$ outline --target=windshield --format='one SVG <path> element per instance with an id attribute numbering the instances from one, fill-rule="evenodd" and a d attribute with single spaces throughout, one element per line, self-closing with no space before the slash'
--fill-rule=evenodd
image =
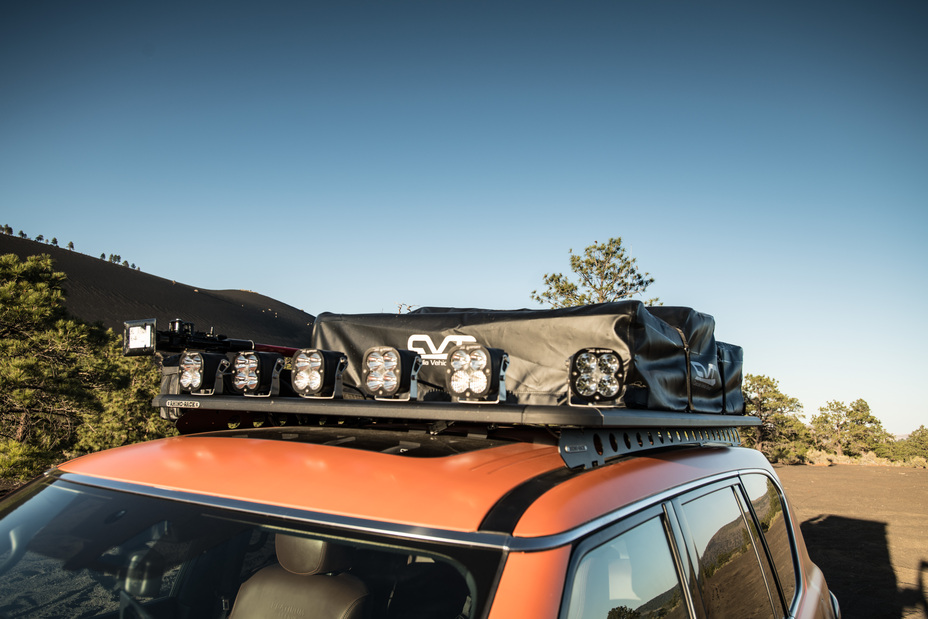
<path id="1" fill-rule="evenodd" d="M 502 556 L 501 552 L 316 528 L 280 518 L 96 488 L 51 478 L 0 502 L 0 617 L 184 617 L 313 616 L 318 608 L 344 606 L 344 617 L 425 618 L 477 617 L 488 596 Z"/>

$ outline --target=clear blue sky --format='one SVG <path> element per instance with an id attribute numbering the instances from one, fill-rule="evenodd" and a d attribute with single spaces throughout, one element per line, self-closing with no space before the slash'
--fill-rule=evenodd
<path id="1" fill-rule="evenodd" d="M 812 414 L 827 401 L 865 399 L 890 431 L 903 434 L 928 421 L 928 354 L 924 347 L 928 300 L 928 5 L 923 0 L 872 2 L 506 1 L 258 2 L 18 1 L 0 3 L 0 224 L 67 243 L 90 255 L 116 253 L 150 273 L 206 289 L 251 289 L 313 313 L 395 311 L 398 304 L 539 308 L 529 297 L 546 273 L 568 271 L 568 252 L 619 235 L 656 282 L 648 293 L 716 316 L 718 338 L 744 346 L 746 371 L 773 377 Z"/>

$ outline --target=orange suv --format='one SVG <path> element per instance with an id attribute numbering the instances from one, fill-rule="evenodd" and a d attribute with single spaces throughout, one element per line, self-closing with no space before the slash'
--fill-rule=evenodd
<path id="1" fill-rule="evenodd" d="M 615 304 L 584 311 L 503 312 L 435 310 L 412 315 L 319 316 L 310 349 L 287 349 L 198 333 L 180 320 L 159 332 L 154 321 L 127 322 L 126 351 L 161 354 L 165 378 L 154 404 L 177 423 L 181 436 L 96 453 L 65 463 L 0 503 L 0 616 L 101 617 L 529 618 L 606 619 L 677 617 L 837 617 L 839 608 L 818 568 L 809 559 L 794 515 L 772 468 L 759 452 L 740 447 L 740 430 L 758 422 L 742 414 L 739 350 L 713 341 L 715 357 L 680 316 L 634 304 Z M 652 319 L 667 324 L 683 343 L 654 342 Z M 561 356 L 558 346 L 575 347 L 556 367 L 542 358 Z M 581 336 L 597 323 L 612 325 L 605 335 Z"/>

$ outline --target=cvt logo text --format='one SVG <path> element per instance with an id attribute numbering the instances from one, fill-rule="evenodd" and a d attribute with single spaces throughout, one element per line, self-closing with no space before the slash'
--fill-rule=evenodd
<path id="1" fill-rule="evenodd" d="M 444 365 L 447 359 L 448 355 L 447 351 L 456 346 L 464 343 L 477 342 L 475 337 L 467 335 L 448 335 L 441 341 L 440 345 L 436 347 L 431 337 L 426 334 L 415 334 L 409 336 L 407 343 L 407 349 L 419 354 L 424 363 L 431 365 Z"/>
<path id="2" fill-rule="evenodd" d="M 693 379 L 697 382 L 709 387 L 715 387 L 719 376 L 718 370 L 716 366 L 712 364 L 705 366 L 695 361 L 691 361 L 691 364 L 693 372 Z"/>

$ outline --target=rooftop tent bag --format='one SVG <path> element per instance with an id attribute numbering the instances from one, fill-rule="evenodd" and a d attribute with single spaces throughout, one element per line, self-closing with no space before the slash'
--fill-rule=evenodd
<path id="1" fill-rule="evenodd" d="M 724 402 L 724 391 L 719 366 L 719 353 L 714 334 L 714 319 L 710 316 L 685 307 L 670 307 L 659 306 L 650 308 L 652 314 L 666 322 L 678 331 L 685 345 L 688 394 L 691 410 L 703 412 L 723 412 Z"/>
<path id="2" fill-rule="evenodd" d="M 613 349 L 621 360 L 621 388 L 614 405 L 631 408 L 722 413 L 722 390 L 708 398 L 699 397 L 691 403 L 690 371 L 685 333 L 698 333 L 704 345 L 699 355 L 713 355 L 715 365 L 719 363 L 713 335 L 714 323 L 711 317 L 694 311 L 688 318 L 684 310 L 660 317 L 639 301 L 622 302 L 547 310 L 498 310 L 425 308 L 406 314 L 320 314 L 313 328 L 312 347 L 340 351 L 348 355 L 349 363 L 343 375 L 346 394 L 361 393 L 361 365 L 363 353 L 373 346 L 390 346 L 419 353 L 423 363 L 419 373 L 419 400 L 444 400 L 450 398 L 444 390 L 448 352 L 457 344 L 472 342 L 506 351 L 511 362 L 506 373 L 507 402 L 530 405 L 562 405 L 568 403 L 569 358 L 584 348 Z M 737 373 L 740 393 L 740 366 Z"/>

